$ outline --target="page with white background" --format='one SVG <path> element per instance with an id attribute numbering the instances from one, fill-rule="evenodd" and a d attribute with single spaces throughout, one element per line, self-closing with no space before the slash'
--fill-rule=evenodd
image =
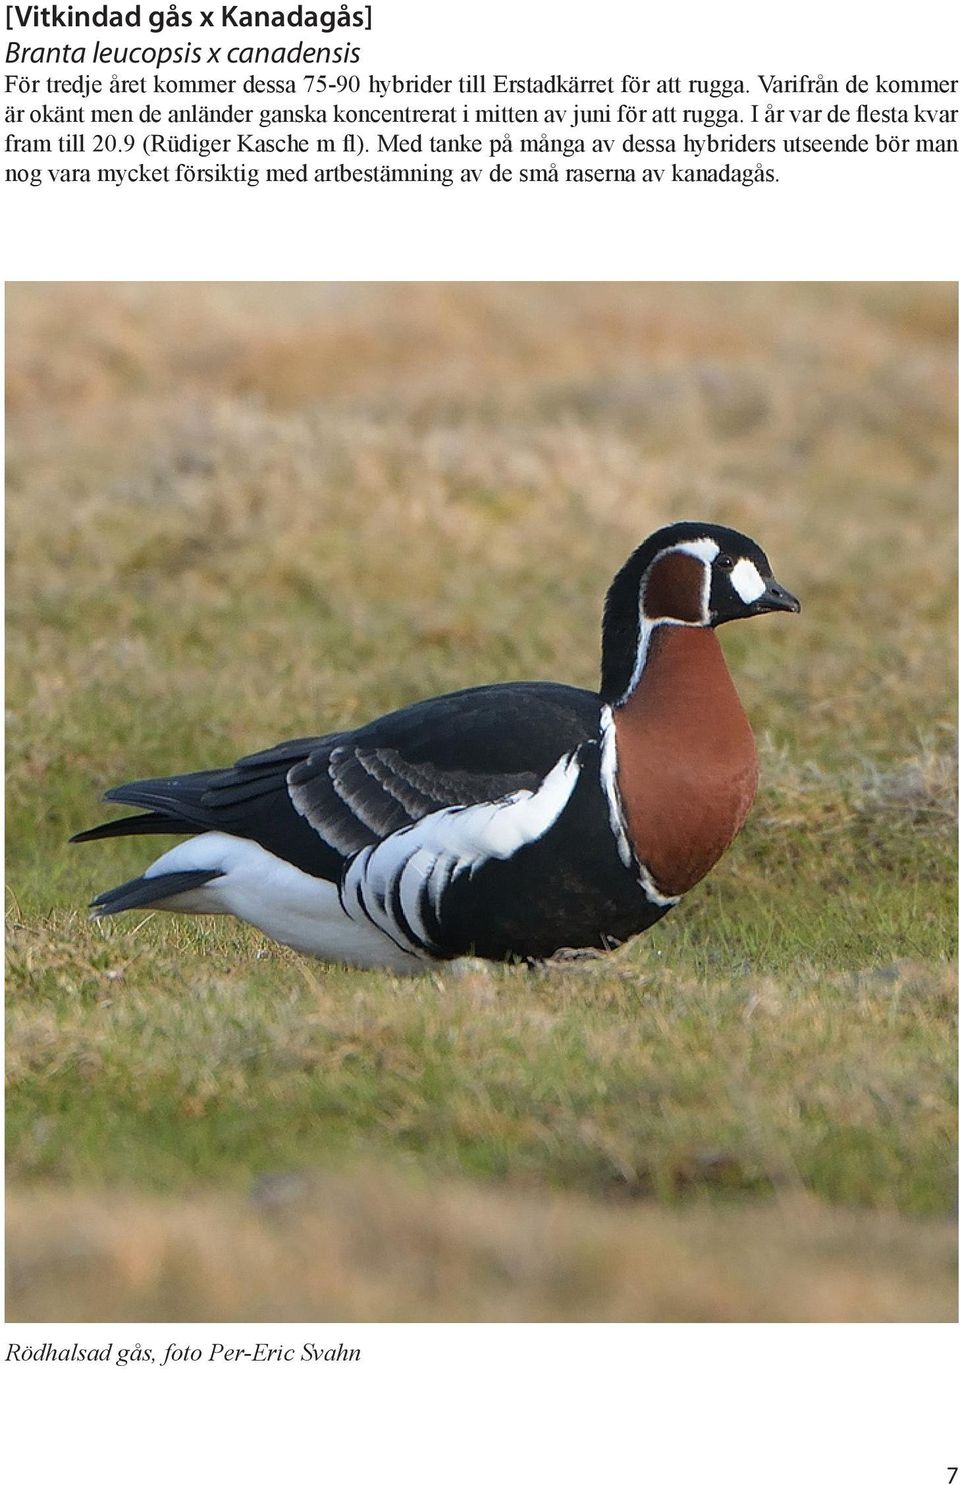
<path id="1" fill-rule="evenodd" d="M 646 6 L 392 0 L 336 8 L 103 4 L 6 6 L 3 156 L 7 490 L 8 1285 L 3 1347 L 7 1467 L 42 1478 L 254 1480 L 279 1471 L 357 1479 L 589 1478 L 951 1485 L 958 1471 L 952 914 L 959 76 L 954 9 L 939 3 Z M 761 787 L 741 838 L 686 902 L 642 868 L 650 925 L 598 919 L 608 960 L 554 960 L 600 873 L 585 842 L 610 831 L 611 871 L 716 722 L 706 680 L 676 681 L 681 721 L 647 786 L 615 773 L 634 734 L 609 731 L 657 644 L 650 586 L 634 586 L 623 689 L 594 694 L 603 592 L 637 543 L 680 519 L 731 529 L 764 548 L 727 597 L 734 618 L 781 581 L 803 609 L 720 632 L 757 743 Z M 347 731 L 426 697 L 537 676 L 576 685 L 610 715 L 541 765 L 543 716 L 509 709 L 482 739 L 452 712 L 402 778 L 404 735 L 388 731 L 313 794 L 277 772 L 294 835 L 322 810 L 357 809 L 352 825 L 321 823 L 323 869 L 265 824 L 226 918 L 153 912 L 148 888 L 123 913 L 89 923 L 85 906 L 176 843 L 66 840 L 112 816 L 98 798 L 124 781 L 225 766 L 288 739 Z M 467 887 L 560 824 L 590 757 L 595 776 L 570 867 L 551 855 L 475 904 Z M 443 923 L 439 880 L 458 880 L 476 957 L 445 949 L 413 980 L 393 971 Z M 227 876 L 206 815 L 171 869 Z M 515 935 L 500 956 L 550 967 L 487 964 L 482 933 L 508 917 Z M 716 807 L 713 796 L 665 814 L 669 834 Z M 575 880 L 546 951 L 552 886 Z M 361 942 L 379 944 L 368 970 L 336 962 Z M 697 629 L 702 612 L 666 608 L 667 627 Z M 442 765 L 428 826 L 413 807 Z M 336 921 L 325 940 L 289 921 Z"/>

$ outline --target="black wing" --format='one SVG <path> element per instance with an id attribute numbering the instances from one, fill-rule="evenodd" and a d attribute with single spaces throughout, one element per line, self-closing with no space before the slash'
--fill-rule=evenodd
<path id="1" fill-rule="evenodd" d="M 195 833 L 218 830 L 250 839 L 309 873 L 337 880 L 345 858 L 443 807 L 486 803 L 522 789 L 535 789 L 561 756 L 598 733 L 599 701 L 593 693 L 551 683 L 527 682 L 481 687 L 426 700 L 383 717 L 356 730 L 291 741 L 240 760 L 233 768 L 130 783 L 108 791 L 105 799 L 138 805 L 151 812 L 95 828 L 73 839 L 84 840 L 129 833 Z"/>

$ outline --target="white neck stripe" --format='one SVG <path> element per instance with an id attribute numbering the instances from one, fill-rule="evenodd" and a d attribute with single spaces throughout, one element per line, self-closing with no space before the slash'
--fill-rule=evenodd
<path id="1" fill-rule="evenodd" d="M 611 706 L 605 705 L 601 708 L 600 727 L 600 779 L 606 797 L 609 822 L 622 864 L 635 873 L 648 899 L 657 906 L 670 907 L 680 901 L 679 896 L 670 896 L 661 892 L 648 868 L 636 858 L 629 837 L 617 780 L 618 765 L 615 722 Z"/>
<path id="2" fill-rule="evenodd" d="M 710 565 L 719 552 L 719 546 L 713 538 L 703 537 L 677 543 L 657 554 L 646 573 L 638 595 L 638 622 L 637 651 L 633 670 L 628 686 L 614 706 L 622 706 L 636 688 L 648 657 L 650 640 L 654 629 L 659 625 L 670 625 L 678 627 L 707 627 L 709 623 Z M 673 552 L 681 552 L 693 557 L 702 563 L 703 569 L 700 600 L 701 604 L 701 619 L 696 622 L 663 616 L 652 620 L 646 617 L 643 608 L 644 594 L 650 574 L 658 561 L 663 557 Z"/>
<path id="3" fill-rule="evenodd" d="M 654 631 L 659 627 L 706 627 L 702 621 L 697 623 L 666 617 L 650 620 L 641 616 L 636 658 L 633 672 L 628 685 L 622 695 L 614 704 L 615 710 L 626 702 L 636 689 L 648 658 L 651 639 Z"/>

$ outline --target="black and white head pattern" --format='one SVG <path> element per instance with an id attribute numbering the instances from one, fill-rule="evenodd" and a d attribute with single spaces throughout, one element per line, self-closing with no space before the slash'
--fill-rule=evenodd
<path id="1" fill-rule="evenodd" d="M 684 522 L 659 530 L 636 549 L 610 585 L 605 606 L 603 632 L 603 664 L 601 694 L 606 703 L 616 706 L 628 697 L 637 685 L 647 657 L 651 637 L 659 625 L 708 627 L 778 609 L 798 611 L 800 603 L 775 582 L 766 554 L 753 540 L 734 530 L 712 524 Z"/>

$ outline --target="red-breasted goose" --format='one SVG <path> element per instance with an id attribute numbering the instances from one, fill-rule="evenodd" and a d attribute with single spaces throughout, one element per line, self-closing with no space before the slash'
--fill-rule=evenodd
<path id="1" fill-rule="evenodd" d="M 755 743 L 714 631 L 722 623 L 777 610 L 799 613 L 799 602 L 776 582 L 761 547 L 733 529 L 686 521 L 655 532 L 633 553 L 611 583 L 604 607 L 600 693 L 549 682 L 518 682 L 478 687 L 415 703 L 354 730 L 286 742 L 227 768 L 125 784 L 104 797 L 148 810 L 75 835 L 76 841 L 131 834 L 177 834 L 191 837 L 160 856 L 142 876 L 98 896 L 91 906 L 96 917 L 147 906 L 176 912 L 234 914 L 283 944 L 327 960 L 413 972 L 469 953 L 495 960 L 538 961 L 566 948 L 611 948 L 654 924 L 714 865 L 742 827 L 757 786 Z"/>

